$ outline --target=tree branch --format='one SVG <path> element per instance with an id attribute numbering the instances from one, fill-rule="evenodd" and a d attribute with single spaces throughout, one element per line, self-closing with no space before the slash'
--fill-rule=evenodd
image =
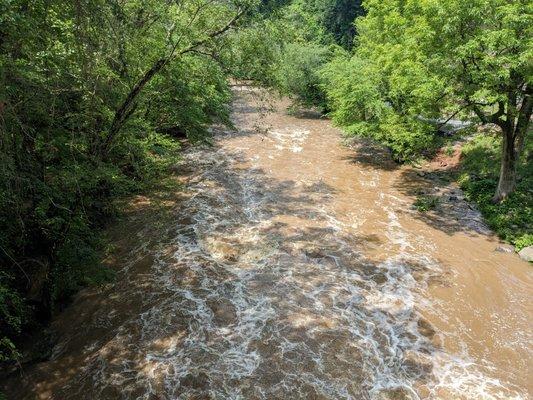
<path id="1" fill-rule="evenodd" d="M 151 80 L 158 73 L 164 68 L 166 64 L 172 61 L 177 57 L 193 51 L 213 39 L 222 35 L 230 29 L 235 26 L 238 21 L 248 10 L 248 8 L 243 8 L 238 11 L 226 24 L 219 29 L 210 33 L 204 38 L 196 41 L 177 53 L 175 53 L 177 44 L 174 45 L 172 50 L 168 55 L 157 60 L 150 69 L 146 71 L 143 75 L 135 84 L 119 107 L 116 111 L 108 134 L 100 147 L 100 156 L 106 155 L 110 145 L 124 124 L 126 120 L 130 117 L 134 110 L 134 104 L 137 97 Z"/>
<path id="2" fill-rule="evenodd" d="M 248 9 L 244 8 L 237 12 L 237 13 L 225 26 L 218 30 L 209 34 L 206 38 L 197 41 L 193 43 L 183 50 L 178 53 L 178 55 L 182 55 L 192 51 L 206 43 L 210 40 L 225 33 L 227 31 L 233 27 L 244 14 Z"/>
<path id="3" fill-rule="evenodd" d="M 487 124 L 491 121 L 489 121 L 489 117 L 485 114 L 482 111 L 479 107 L 479 105 L 475 103 L 473 103 L 472 106 L 472 108 L 475 113 L 481 121 L 483 124 Z"/>
<path id="4" fill-rule="evenodd" d="M 443 122 L 438 125 L 437 128 L 438 129 L 442 128 L 445 125 L 452 119 L 460 112 L 466 108 L 468 108 L 469 104 L 466 105 L 461 107 L 456 111 L 449 117 Z"/>
<path id="5" fill-rule="evenodd" d="M 480 109 L 481 106 L 490 106 L 495 103 L 489 104 L 482 103 L 476 102 L 471 102 L 466 106 L 471 106 L 475 114 L 476 114 L 483 124 L 488 124 L 490 123 L 495 124 L 501 127 L 505 124 L 505 121 L 501 120 L 501 116 L 505 114 L 505 105 L 503 101 L 498 101 L 498 111 L 492 114 L 488 115 Z"/>

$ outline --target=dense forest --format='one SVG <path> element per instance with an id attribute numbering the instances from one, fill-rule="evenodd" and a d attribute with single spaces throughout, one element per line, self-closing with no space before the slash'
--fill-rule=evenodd
<path id="1" fill-rule="evenodd" d="M 119 212 L 114 200 L 149 189 L 180 157 L 180 137 L 192 143 L 210 143 L 209 125 L 216 123 L 231 125 L 229 117 L 231 97 L 230 79 L 248 79 L 292 98 L 296 107 L 315 107 L 349 135 L 369 137 L 385 146 L 398 163 L 417 163 L 458 138 L 439 135 L 438 126 L 454 118 L 474 124 L 459 135 L 465 138 L 462 166 L 455 177 L 471 200 L 476 202 L 492 228 L 518 249 L 533 244 L 531 113 L 533 108 L 533 3 L 526 0 L 362 0 L 261 0 L 85 0 L 72 2 L 56 0 L 0 0 L 0 362 L 12 362 L 20 357 L 19 345 L 25 334 L 45 324 L 81 287 L 113 278 L 98 264 L 105 245 L 100 232 Z"/>

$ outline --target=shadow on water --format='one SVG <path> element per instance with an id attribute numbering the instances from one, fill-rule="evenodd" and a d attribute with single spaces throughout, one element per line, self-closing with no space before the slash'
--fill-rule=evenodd
<path id="1" fill-rule="evenodd" d="M 297 118 L 297 119 L 312 120 L 323 120 L 328 118 L 322 113 L 318 110 L 308 109 L 294 108 L 290 113 L 291 116 Z"/>
<path id="2" fill-rule="evenodd" d="M 491 231 L 485 224 L 481 215 L 474 205 L 468 202 L 460 188 L 453 183 L 457 167 L 425 171 L 394 162 L 389 151 L 377 143 L 369 139 L 359 138 L 355 139 L 348 139 L 347 144 L 353 151 L 352 155 L 344 158 L 345 161 L 379 170 L 398 172 L 394 181 L 393 188 L 403 195 L 413 198 L 413 202 L 420 196 L 425 197 L 429 196 L 436 198 L 436 207 L 428 212 L 409 212 L 410 216 L 422 222 L 435 229 L 450 235 L 461 232 L 472 236 L 481 235 L 491 235 Z"/>
<path id="3" fill-rule="evenodd" d="M 131 219 L 137 222 L 121 232 L 122 242 L 112 265 L 123 265 L 116 282 L 99 290 L 87 290 L 54 324 L 61 335 L 51 360 L 27 369 L 23 376 L 12 377 L 5 389 L 21 398 L 45 397 L 58 399 L 175 398 L 259 398 L 370 399 L 382 392 L 382 398 L 410 399 L 414 387 L 433 380 L 431 354 L 440 348 L 433 342 L 434 330 L 419 314 L 413 299 L 430 281 L 439 282 L 442 274 L 425 260 L 399 259 L 380 264 L 367 259 L 362 253 L 366 243 L 380 244 L 378 235 L 351 235 L 328 223 L 330 216 L 323 210 L 337 190 L 321 181 L 303 187 L 290 180 L 276 181 L 259 168 L 242 169 L 240 162 L 246 161 L 239 152 L 230 153 L 216 146 L 208 149 L 191 148 L 185 158 L 191 172 L 187 197 L 176 203 L 169 202 L 164 218 L 153 224 L 143 217 L 144 207 L 132 212 Z"/>
<path id="4" fill-rule="evenodd" d="M 401 166 L 392 159 L 390 151 L 387 148 L 372 140 L 367 138 L 350 138 L 352 137 L 346 139 L 345 144 L 353 151 L 352 155 L 344 158 L 345 161 L 370 167 L 378 170 L 391 171 L 398 170 Z"/>
<path id="5" fill-rule="evenodd" d="M 462 233 L 472 236 L 483 235 L 491 235 L 491 231 L 485 223 L 479 211 L 465 199 L 464 195 L 460 188 L 452 182 L 453 176 L 453 171 L 445 170 L 440 170 L 427 172 L 419 171 L 409 168 L 404 168 L 395 182 L 394 188 L 403 194 L 413 198 L 427 197 L 435 199 L 435 207 L 427 212 L 417 212 L 411 213 L 412 217 L 425 223 L 435 229 L 450 235 Z"/>

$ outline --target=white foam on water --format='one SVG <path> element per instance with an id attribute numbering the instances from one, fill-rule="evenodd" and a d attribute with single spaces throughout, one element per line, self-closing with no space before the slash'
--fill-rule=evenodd
<path id="1" fill-rule="evenodd" d="M 268 135 L 275 141 L 274 147 L 280 151 L 285 149 L 289 149 L 292 153 L 298 153 L 302 152 L 304 143 L 309 135 L 310 131 L 306 129 L 302 129 L 297 127 L 288 127 L 281 129 L 273 129 L 269 130 Z"/>
<path id="2" fill-rule="evenodd" d="M 188 188 L 193 194 L 176 211 L 176 221 L 191 218 L 192 224 L 174 226 L 171 242 L 161 244 L 150 272 L 141 286 L 145 297 L 143 311 L 123 324 L 112 338 L 95 351 L 78 380 L 90 382 L 88 391 L 95 399 L 114 387 L 125 398 L 151 399 L 155 396 L 167 399 L 186 399 L 198 396 L 220 399 L 322 398 L 329 399 L 484 399 L 495 400 L 528 398 L 490 376 L 490 368 L 474 364 L 467 353 L 449 354 L 437 345 L 431 332 L 423 332 L 421 309 L 428 311 L 434 305 L 425 297 L 429 280 L 442 274 L 441 266 L 425 254 L 412 254 L 412 240 L 418 240 L 405 231 L 395 211 L 394 199 L 382 197 L 388 219 L 386 234 L 390 242 L 387 249 L 397 248 L 385 262 L 373 263 L 365 258 L 352 233 L 354 223 L 340 221 L 331 208 L 331 194 L 318 192 L 304 193 L 309 181 L 293 186 L 273 181 L 256 166 L 245 170 L 232 168 L 243 155 L 220 150 L 192 149 L 185 155 L 186 161 L 201 171 Z M 270 132 L 283 149 L 302 144 L 310 132 L 291 129 Z M 311 228 L 291 226 L 273 220 L 288 215 L 315 223 Z M 138 260 L 147 249 L 139 248 L 131 258 Z"/>

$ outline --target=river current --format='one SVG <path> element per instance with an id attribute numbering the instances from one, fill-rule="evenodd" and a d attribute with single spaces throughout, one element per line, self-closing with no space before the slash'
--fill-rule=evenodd
<path id="1" fill-rule="evenodd" d="M 51 359 L 27 370 L 24 376 L 8 383 L 8 392 L 24 398 L 83 399 L 322 399 L 390 400 L 395 399 L 527 399 L 531 392 L 531 268 L 514 254 L 497 252 L 498 241 L 485 226 L 476 210 L 463 201 L 461 191 L 448 184 L 439 185 L 412 167 L 400 167 L 391 162 L 383 151 L 366 143 L 347 145 L 328 121 L 313 114 L 287 115 L 287 102 L 246 86 L 237 86 L 232 117 L 236 129 L 215 128 L 215 145 L 187 148 L 180 168 L 188 174 L 185 197 L 172 210 L 160 229 L 140 227 L 123 235 L 135 237 L 137 245 L 124 256 L 115 284 L 104 290 L 83 293 L 54 325 L 59 337 Z M 419 189 L 437 191 L 443 200 L 437 210 L 422 214 L 411 207 Z"/>

